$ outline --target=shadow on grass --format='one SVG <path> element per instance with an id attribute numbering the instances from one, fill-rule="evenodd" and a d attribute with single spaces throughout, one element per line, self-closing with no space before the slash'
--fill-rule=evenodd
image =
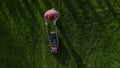
<path id="1" fill-rule="evenodd" d="M 58 24 L 58 29 L 60 30 L 61 34 L 64 38 L 67 43 L 66 47 L 67 45 L 70 52 L 72 55 L 72 57 L 74 57 L 75 62 L 76 60 L 77 68 L 86 68 L 85 65 L 82 60 L 80 56 L 79 54 L 78 56 L 78 54 L 74 49 L 72 44 L 71 41 L 70 42 L 66 35 L 67 34 L 63 28 L 61 24 Z M 63 43 L 62 41 L 61 44 Z"/>

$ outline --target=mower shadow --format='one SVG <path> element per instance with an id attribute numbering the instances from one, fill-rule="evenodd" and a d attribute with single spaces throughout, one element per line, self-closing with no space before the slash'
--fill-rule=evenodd
<path id="1" fill-rule="evenodd" d="M 69 42 L 69 38 L 67 38 L 66 34 L 67 34 L 63 28 L 61 24 L 60 25 L 59 23 L 58 28 L 61 33 L 61 34 L 64 38 L 67 43 L 66 47 L 67 45 L 70 52 L 72 55 L 72 56 L 74 59 L 77 65 L 77 68 L 86 68 L 85 65 L 82 60 L 79 54 L 75 51 L 73 46 L 71 42 L 70 40 Z M 62 43 L 62 42 L 61 41 L 61 43 Z"/>

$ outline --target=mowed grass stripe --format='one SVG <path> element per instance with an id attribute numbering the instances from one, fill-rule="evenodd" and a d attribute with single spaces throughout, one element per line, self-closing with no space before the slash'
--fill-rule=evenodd
<path id="1" fill-rule="evenodd" d="M 77 24 L 75 25 L 79 27 L 74 30 L 78 30 L 79 29 L 78 33 L 79 32 L 78 34 L 77 32 L 76 39 L 78 38 L 78 35 L 79 37 L 82 32 L 84 34 L 84 32 L 88 33 L 87 32 L 89 33 L 93 33 L 92 28 L 91 30 L 92 26 L 91 28 L 92 24 L 91 19 L 93 18 L 89 18 L 91 15 L 88 13 L 91 11 L 87 10 L 86 13 L 89 15 L 87 15 L 86 14 L 86 18 L 81 17 L 84 15 L 81 15 L 86 12 L 84 12 L 82 12 L 86 9 L 83 10 L 79 7 L 83 7 L 77 4 L 80 4 L 76 2 L 78 1 L 70 1 L 70 3 L 69 7 L 73 8 L 71 9 L 73 10 L 68 10 L 71 12 L 72 16 L 74 16 L 75 21 L 76 19 L 76 23 L 73 24 Z M 84 30 L 79 28 L 84 27 L 84 29 L 88 29 L 83 32 L 82 31 Z M 84 20 L 85 19 L 88 21 L 84 22 Z M 84 35 L 82 35 L 81 37 L 82 38 Z M 89 17 L 87 19 L 87 16 Z M 86 8 L 85 5 L 84 7 Z M 75 42 L 77 43 L 76 40 Z M 90 38 L 92 39 L 94 38 Z M 79 44 L 78 46 L 80 46 Z M 71 5 L 71 6 L 70 7 L 70 5 Z M 77 7 L 74 7 L 75 6 Z M 77 9 L 77 10 L 76 11 L 76 9 Z M 80 24 L 80 25 L 79 26 L 79 24 Z M 85 24 L 86 24 L 86 25 L 85 26 Z M 92 32 L 90 32 L 90 31 L 91 31 Z M 92 41 L 93 40 L 91 40 L 91 41 Z M 88 42 L 89 42 L 89 41 L 88 40 Z"/>
<path id="2" fill-rule="evenodd" d="M 44 23 L 44 19 L 42 18 L 44 18 L 44 14 L 46 10 L 47 11 L 46 7 L 42 1 L 40 0 L 35 1 L 33 0 L 34 1 L 31 0 L 34 5 L 35 5 L 37 10 L 39 10 L 39 12 L 41 17 L 40 21 L 41 19 Z"/>
<path id="3" fill-rule="evenodd" d="M 22 62 L 20 57 L 24 56 L 21 53 L 23 53 L 23 52 L 20 52 L 20 49 L 24 49 L 22 47 L 18 48 L 19 45 L 17 45 L 15 44 L 17 41 L 13 41 L 15 39 L 17 40 L 17 38 L 14 37 L 17 37 L 17 35 L 16 35 L 16 30 L 15 31 L 16 27 L 15 24 L 13 22 L 15 22 L 14 19 L 10 13 L 9 9 L 7 8 L 5 3 L 3 3 L 3 8 L 5 9 L 3 11 L 4 13 L 3 14 L 5 14 L 6 17 L 7 17 L 7 21 L 5 23 L 8 23 L 10 27 L 11 30 L 10 30 L 11 32 L 8 38 L 9 41 L 6 41 L 7 44 L 7 49 L 5 53 L 6 53 L 6 57 L 7 59 L 3 61 L 7 61 L 7 63 L 5 63 L 5 65 L 9 66 L 9 67 L 16 67 L 20 65 L 19 63 Z M 12 64 L 10 65 L 10 63 L 15 63 L 15 64 Z M 15 57 L 15 58 L 12 58 L 12 57 Z M 10 56 L 8 57 L 8 55 Z M 20 43 L 19 43 L 20 44 Z M 8 57 L 8 58 L 7 57 Z M 17 62 L 16 61 L 17 61 Z M 16 63 L 15 62 L 16 62 Z"/>
<path id="4" fill-rule="evenodd" d="M 45 54 L 44 55 L 44 61 L 45 61 L 43 65 L 44 67 L 45 68 L 49 68 L 47 67 L 52 68 L 53 68 L 56 63 L 52 60 L 54 60 L 53 56 L 50 52 L 50 46 L 46 46 L 50 44 L 47 43 L 47 45 L 45 41 L 44 44 L 45 44 L 43 49 Z M 49 10 L 45 8 L 42 8 L 43 12 L 44 11 L 43 15 L 44 17 L 45 10 Z M 44 2 L 42 1 L 45 7 L 48 7 L 44 4 L 47 3 L 49 1 L 45 2 L 47 1 Z M 46 32 L 45 26 L 44 24 L 44 27 L 43 27 Z M 45 32 L 45 37 L 47 37 L 46 33 Z M 42 22 L 42 23 L 46 23 L 44 22 L 46 21 Z M 49 5 L 50 5 L 50 4 L 49 3 Z M 48 41 L 48 40 L 47 39 L 47 41 Z M 49 59 L 46 59 L 47 58 Z M 49 66 L 46 66 L 47 65 Z M 49 67 L 50 66 L 52 67 Z"/>
<path id="5" fill-rule="evenodd" d="M 75 46 L 76 44 L 73 39 L 73 42 L 70 43 L 69 41 L 70 41 L 70 39 L 72 39 L 72 36 L 70 37 L 70 35 L 73 35 L 73 33 L 75 34 L 76 37 L 76 33 L 73 32 L 75 30 L 74 26 L 77 26 L 75 25 L 76 23 L 75 24 L 76 20 L 73 18 L 73 16 L 72 16 L 73 14 L 70 13 L 71 10 L 68 9 L 74 9 L 71 7 L 67 6 L 70 5 L 70 3 L 66 4 L 66 2 L 63 1 L 61 1 L 61 5 L 64 6 L 66 8 L 60 10 L 63 10 L 63 13 L 62 13 L 62 11 L 61 12 L 62 14 L 61 14 L 63 17 L 61 17 L 62 19 L 61 20 L 63 20 L 62 24 L 63 23 L 63 25 L 62 25 L 63 27 L 60 27 L 60 29 L 59 29 L 63 36 L 64 37 L 67 43 L 67 45 L 65 45 L 68 48 L 69 52 L 71 55 L 70 55 L 70 58 L 74 59 L 71 61 L 72 64 L 72 62 L 75 62 L 76 64 L 74 64 L 76 68 L 78 66 L 79 67 L 78 65 L 79 64 L 79 62 L 81 63 L 82 61 L 80 61 L 78 62 L 77 60 L 78 58 L 79 57 L 80 60 L 80 56 L 76 53 L 76 51 L 73 49 L 73 46 Z M 70 26 L 68 28 L 66 27 L 66 29 L 64 28 L 65 26 Z M 72 21 L 68 19 L 72 19 Z M 63 30 L 61 31 L 62 28 Z M 66 32 L 65 30 L 67 30 Z M 63 13 L 65 13 L 63 14 Z M 66 19 L 64 20 L 64 19 Z M 68 35 L 68 34 L 70 34 Z M 75 60 L 73 61 L 73 60 Z M 66 16 L 67 16 L 67 17 Z M 69 17 L 68 16 L 69 16 Z M 67 17 L 68 17 L 68 18 Z M 60 23 L 61 23 L 61 22 Z M 73 22 L 74 22 L 74 23 Z M 70 28 L 69 28 L 70 27 Z M 65 30 L 64 29 L 65 29 Z M 77 38 L 76 38 L 77 39 Z M 69 40 L 68 39 L 69 39 Z M 81 65 L 82 66 L 82 65 Z M 68 67 L 69 67 L 69 66 Z"/>
<path id="6" fill-rule="evenodd" d="M 119 20 L 114 18 L 113 19 L 114 15 L 113 17 L 109 16 L 110 12 L 109 14 L 109 10 L 106 10 L 104 5 L 104 1 L 102 0 L 100 1 L 98 1 L 99 7 L 102 9 L 101 14 L 104 18 L 104 19 L 108 21 L 107 23 L 106 21 L 107 26 L 109 27 L 114 26 L 115 27 L 111 29 L 113 33 L 117 31 L 119 28 L 119 22 L 118 24 Z M 110 24 L 108 23 L 112 23 Z M 107 25 L 109 24 L 109 26 Z"/>
<path id="7" fill-rule="evenodd" d="M 104 31 L 101 31 L 103 33 L 101 34 L 102 37 L 100 40 L 102 40 L 98 42 L 97 46 L 98 48 L 96 48 L 95 52 L 98 52 L 99 54 L 96 54 L 96 56 L 98 55 L 98 56 L 100 56 L 100 53 L 103 53 L 101 52 L 103 48 L 102 47 L 106 46 L 106 45 L 102 45 L 105 44 L 105 43 L 103 43 L 105 41 L 106 38 L 105 38 L 105 34 L 104 34 L 105 32 Z M 97 19 L 99 21 L 99 23 L 101 23 L 100 25 L 100 27 L 102 27 L 104 29 L 106 28 L 103 26 L 104 24 L 101 24 L 106 22 L 100 21 L 99 19 L 100 19 L 100 15 L 98 15 L 98 13 L 96 12 L 96 5 L 95 4 L 94 5 L 92 1 L 91 2 L 89 2 L 90 5 L 89 5 L 93 12 L 95 12 L 93 14 L 95 13 L 95 16 L 97 16 L 98 19 Z M 99 60 L 96 59 L 97 57 L 96 58 L 94 57 L 94 59 L 98 62 L 99 61 L 102 62 Z M 94 53 L 93 54 L 92 53 L 90 57 L 92 56 L 93 57 L 92 55 L 94 55 Z M 104 20 L 101 18 L 101 20 Z M 96 62 L 93 62 L 93 63 L 96 63 Z M 100 44 L 99 46 L 98 44 Z M 95 1 L 94 2 L 95 2 Z M 103 35 L 103 36 L 102 36 Z M 99 36 L 98 36 L 99 37 Z M 107 44 L 107 43 L 106 43 Z M 100 51 L 100 52 L 99 51 Z M 94 66 L 94 65 L 93 66 Z"/>
<path id="8" fill-rule="evenodd" d="M 120 2 L 119 4 L 120 1 L 118 0 L 113 1 L 115 2 L 115 5 L 116 3 L 119 8 L 120 6 Z"/>
<path id="9" fill-rule="evenodd" d="M 57 1 L 59 0 L 52 0 L 54 1 L 49 0 L 48 1 L 51 5 L 52 7 L 50 8 L 56 8 L 54 9 L 59 10 L 60 9 L 60 5 L 59 5 L 61 0 Z M 59 7 L 59 8 L 58 9 L 58 7 Z"/>
<path id="10" fill-rule="evenodd" d="M 31 40 L 31 41 L 29 42 L 30 43 L 30 52 L 29 51 L 30 59 L 31 59 L 32 67 L 34 67 L 34 63 L 36 62 L 34 60 L 35 57 L 33 57 L 34 56 L 32 52 L 34 52 L 35 50 L 33 50 L 34 47 L 33 47 L 33 44 L 34 42 L 33 42 L 34 40 L 32 40 L 33 39 L 33 36 L 30 37 L 29 40 Z M 21 9 L 23 9 L 23 12 L 25 12 L 25 13 L 22 13 L 22 16 L 24 14 L 25 16 L 22 17 L 27 17 L 24 19 L 25 22 L 24 23 L 28 23 L 28 21 L 25 20 L 25 19 L 27 19 L 28 20 L 28 17 L 27 16 L 31 14 L 26 15 L 26 12 L 27 12 L 25 5 L 23 3 L 22 1 L 21 2 L 19 1 L 21 3 L 21 6 L 22 8 Z M 31 25 L 30 24 L 31 24 L 31 22 L 29 22 L 30 24 L 28 24 L 29 25 L 29 33 L 31 33 Z M 25 11 L 24 11 L 25 8 Z M 28 38 L 26 40 L 28 39 Z M 32 18 L 31 19 L 32 19 Z M 27 25 L 27 24 L 26 24 Z M 31 35 L 31 34 L 30 34 Z"/>
<path id="11" fill-rule="evenodd" d="M 48 63 L 47 59 L 46 61 L 45 59 L 48 58 L 47 54 L 49 54 L 50 50 L 49 49 L 50 47 L 46 45 L 50 45 L 47 43 L 48 39 L 46 33 L 45 27 L 44 23 L 45 25 L 45 21 L 41 21 L 40 23 L 42 24 L 43 28 L 41 28 L 45 31 L 43 31 L 44 33 L 43 38 L 44 42 L 43 40 L 44 44 L 43 46 L 42 44 L 43 48 L 42 51 L 43 49 L 43 60 L 44 60 L 43 65 L 44 68 L 48 68 L 46 66 L 46 63 Z M 53 59 L 51 58 L 49 56 L 49 59 Z M 43 15 L 41 15 L 42 17 L 43 20 Z M 46 39 L 47 39 L 47 40 L 46 41 Z M 50 61 L 49 60 L 49 62 L 50 62 Z"/>
<path id="12" fill-rule="evenodd" d="M 26 54 L 26 60 L 30 62 L 28 63 L 27 61 L 28 65 L 31 64 L 32 64 L 33 60 L 30 60 L 34 58 L 32 57 L 31 56 L 31 49 L 32 43 L 31 45 L 32 41 L 31 43 L 32 38 L 30 32 L 30 27 L 27 25 L 25 25 L 24 32 L 26 34 L 24 38 L 25 44 L 24 42 L 24 46 L 27 46 L 28 50 L 28 52 L 30 53 Z M 20 24 L 22 22 L 26 23 L 25 18 L 24 20 L 21 16 L 21 18 L 19 17 L 21 21 L 20 20 Z M 19 11 L 18 10 L 18 12 L 19 12 Z"/>
<path id="13" fill-rule="evenodd" d="M 68 23 L 69 25 L 67 26 L 72 25 L 71 28 L 69 28 L 69 32 L 72 32 L 70 33 L 71 35 L 74 34 L 74 38 L 76 38 L 76 40 L 78 40 L 78 37 L 81 30 L 81 29 L 80 29 L 81 27 L 80 26 L 83 25 L 82 19 L 83 19 L 82 17 L 79 16 L 82 16 L 80 13 L 82 13 L 77 11 L 81 11 L 81 10 L 76 2 L 76 1 L 71 1 L 69 3 L 67 1 L 64 1 L 64 3 L 67 9 L 69 10 L 65 13 L 64 14 L 66 14 L 67 12 L 70 12 L 70 15 L 71 15 L 72 19 L 74 21 L 73 23 L 69 24 L 69 22 Z M 73 38 L 72 38 L 73 36 L 69 36 L 69 39 L 72 40 Z M 77 44 L 77 41 L 75 41 L 73 40 L 74 43 L 73 44 Z M 78 33 L 75 33 L 76 31 L 78 31 Z M 76 6 L 75 4 L 77 4 Z M 80 23 L 81 25 L 79 25 Z M 73 26 L 74 28 L 72 28 Z M 75 46 L 76 47 L 77 45 Z M 75 7 L 77 7 L 75 8 Z M 76 9 L 77 8 L 77 10 Z M 79 9 L 80 9 L 80 10 Z M 79 29 L 79 30 L 78 30 Z M 78 46 L 79 46 L 79 45 Z"/>
<path id="14" fill-rule="evenodd" d="M 10 35 L 8 34 L 11 34 L 10 29 L 11 31 L 10 27 L 11 28 L 10 24 L 6 21 L 7 18 L 3 11 L 1 11 L 0 14 L 0 21 L 1 19 L 0 26 L 0 32 L 1 30 L 0 37 L 0 44 L 1 42 L 0 51 L 1 51 L 0 54 L 0 66 L 1 68 L 4 67 L 9 67 L 5 65 L 9 64 L 9 62 L 7 63 L 6 61 L 9 59 L 8 54 L 9 53 L 10 53 L 8 49 L 8 45 L 7 47 L 9 41 L 10 41 L 9 37 Z M 2 7 L 1 6 L 1 8 L 2 8 Z M 4 23 L 5 22 L 7 23 Z M 5 37 L 4 38 L 4 36 L 5 36 Z M 6 44 L 6 42 L 7 42 L 7 43 Z"/>
<path id="15" fill-rule="evenodd" d="M 90 38 L 91 41 L 89 41 L 87 42 L 87 40 L 84 41 L 86 43 L 86 42 L 88 43 L 87 45 L 90 47 L 91 44 L 89 44 L 88 42 L 93 42 L 93 40 L 91 40 L 91 39 L 93 39 L 93 38 Z M 83 24 L 86 23 L 86 25 L 83 25 L 83 26 L 87 26 L 87 24 L 89 24 L 89 23 L 91 24 L 92 22 L 89 22 L 89 20 L 88 20 L 88 23 L 84 22 L 80 23 Z M 96 38 L 94 37 L 95 36 L 89 33 L 88 35 L 92 35 L 92 37 L 94 37 L 94 39 Z M 87 49 L 88 47 L 86 46 L 86 44 L 83 45 L 85 47 L 86 46 L 86 48 L 83 49 Z M 87 52 L 84 51 L 84 54 L 87 53 Z M 85 35 L 81 35 L 81 36 L 85 36 Z M 87 37 L 91 37 L 91 36 L 87 36 Z M 85 38 L 81 39 L 81 41 Z M 83 11 L 86 10 L 84 9 Z M 84 32 L 86 32 L 86 30 Z M 76 22 L 79 23 L 79 22 Z M 84 56 L 84 55 L 81 55 Z M 84 66 L 84 63 L 83 66 Z M 80 21 L 81 22 L 81 20 Z M 73 48 L 75 48 L 73 47 Z M 81 62 L 81 63 L 83 63 Z M 78 64 L 79 65 L 79 63 Z M 89 26 L 88 26 L 89 27 Z M 88 44 L 89 44 L 89 45 Z M 92 46 L 91 46 L 92 47 Z M 90 49 L 90 48 L 89 48 Z M 79 52 L 80 53 L 80 52 Z M 83 58 L 82 58 L 83 59 Z M 77 60 L 77 59 L 76 59 Z"/>
<path id="16" fill-rule="evenodd" d="M 111 40 L 115 40 L 113 38 L 110 38 L 108 40 L 107 39 L 109 37 L 110 34 L 112 34 L 112 33 L 107 33 L 105 32 L 103 33 L 103 39 L 101 40 L 101 43 L 98 44 L 102 44 L 101 47 L 98 48 L 100 48 L 103 49 L 104 52 L 106 49 L 103 48 L 107 48 L 110 47 L 110 44 L 113 42 L 110 42 Z M 106 61 L 106 63 L 111 64 L 111 63 L 109 63 L 109 61 Z M 105 28 L 105 30 L 110 30 L 110 29 L 107 29 Z M 112 31 L 109 31 L 109 32 L 112 32 Z M 105 43 L 105 40 L 107 43 Z M 108 65 L 105 65 L 109 67 Z M 108 26 L 108 25 L 105 25 Z M 100 61 L 100 60 L 97 60 Z M 106 57 L 106 58 L 108 58 Z M 104 22 L 105 23 L 105 22 Z M 109 24 L 110 24 L 110 23 Z M 109 35 L 108 34 L 109 34 Z M 112 36 L 112 35 L 111 35 Z M 114 37 L 114 36 L 113 37 Z M 107 40 L 107 41 L 106 40 Z M 102 51 L 102 50 L 101 50 Z"/>
<path id="17" fill-rule="evenodd" d="M 46 52 L 49 52 L 51 50 L 46 51 L 46 49 L 51 48 L 47 45 L 49 45 L 48 40 L 47 34 L 46 34 L 45 21 L 43 21 L 44 17 L 43 19 L 43 15 L 39 15 L 41 16 L 39 20 L 39 22 L 42 27 L 40 30 L 43 30 L 40 32 L 43 32 L 40 38 L 38 38 L 42 40 L 42 45 L 39 46 L 42 46 L 42 50 L 41 48 L 42 52 L 41 56 L 42 54 L 42 59 L 43 61 L 39 63 L 42 63 L 43 67 L 43 68 L 47 68 L 44 66 L 46 65 L 45 62 L 46 64 L 45 58 L 46 60 L 45 55 L 46 57 Z"/>
<path id="18" fill-rule="evenodd" d="M 30 0 L 28 1 L 29 2 L 28 5 L 32 5 L 28 7 L 32 7 L 32 9 L 31 10 L 35 10 L 35 7 L 34 4 L 32 4 L 32 2 Z M 42 63 L 39 63 L 37 64 L 37 62 L 39 62 L 39 60 L 37 58 L 35 58 L 36 63 L 35 63 L 35 68 L 36 66 L 41 66 L 39 64 L 44 65 Z M 42 51 L 41 55 L 44 55 L 42 54 L 43 53 L 43 50 L 42 50 L 43 47 L 42 46 L 44 46 L 44 45 L 39 45 L 37 47 L 41 46 L 42 47 L 40 50 Z M 37 55 L 39 55 L 39 53 L 36 52 L 39 52 L 39 50 L 38 51 L 35 51 L 36 53 L 34 57 L 37 57 Z M 34 23 L 38 23 L 39 25 L 36 26 L 40 26 L 40 24 L 38 19 L 36 19 L 37 22 Z M 43 30 L 42 30 L 43 28 L 40 29 L 38 30 L 37 30 L 38 32 L 43 32 Z M 43 35 L 42 34 L 40 38 L 41 40 L 44 40 L 42 38 Z M 35 16 L 35 12 L 34 11 L 32 12 L 34 15 Z M 38 37 L 40 36 L 37 37 L 35 37 L 39 39 Z M 44 61 L 43 59 L 42 61 Z M 36 10 L 38 12 L 38 11 Z M 36 49 L 37 50 L 37 48 Z M 35 17 L 36 18 L 36 17 Z M 42 25 L 41 25 L 42 26 Z M 40 57 L 39 57 L 40 58 Z M 37 64 L 37 65 L 36 64 Z"/>
<path id="19" fill-rule="evenodd" d="M 42 1 L 44 0 L 42 0 L 38 0 L 40 1 L 45 5 L 47 10 L 52 8 L 53 7 L 51 3 L 47 0 Z"/>
<path id="20" fill-rule="evenodd" d="M 113 7 L 110 1 L 104 0 L 106 6 L 108 7 L 115 19 L 117 19 L 116 14 L 116 12 Z"/>
<path id="21" fill-rule="evenodd" d="M 46 56 L 44 56 L 48 58 L 48 56 L 47 55 L 49 55 L 49 56 L 51 55 L 52 58 L 52 55 L 51 54 L 49 55 L 49 53 L 46 53 Z M 48 61 L 50 60 L 50 56 L 48 60 L 46 59 L 46 61 L 48 65 L 49 65 Z M 50 50 L 48 49 L 48 47 L 47 48 L 43 48 L 47 50 L 46 52 L 49 52 Z M 51 60 L 50 65 L 53 59 Z M 45 63 L 44 65 L 46 65 Z M 46 43 L 46 42 L 45 42 Z"/>
<path id="22" fill-rule="evenodd" d="M 38 3 L 40 8 L 42 9 L 40 10 L 39 10 L 43 16 L 46 10 L 47 11 L 48 10 L 46 6 L 42 0 L 36 0 L 38 1 L 34 1 Z M 35 2 L 35 4 L 36 4 L 36 3 Z M 38 7 L 38 9 L 39 9 L 39 8 Z"/>
<path id="23" fill-rule="evenodd" d="M 2 11 L 3 13 L 6 17 L 6 19 L 11 20 L 6 22 L 7 23 L 11 26 L 13 26 L 10 28 L 14 27 L 14 23 L 13 22 L 11 22 L 15 20 L 13 19 L 11 14 L 10 13 L 9 9 L 7 8 L 5 3 L 3 1 L 2 6 L 3 6 L 2 9 L 3 7 Z M 8 15 L 8 16 L 7 17 L 7 15 Z"/>
<path id="24" fill-rule="evenodd" d="M 109 23 L 108 29 L 109 28 L 112 26 L 115 27 L 111 29 L 113 33 L 117 31 L 119 28 L 119 19 L 116 17 L 119 17 L 119 14 L 116 16 L 117 15 L 109 16 L 110 15 L 109 11 L 111 10 L 104 10 L 106 9 L 102 7 L 103 11 L 104 11 L 105 19 L 106 20 L 110 21 L 108 23 L 107 21 L 107 26 Z M 104 3 L 104 1 L 100 2 L 103 3 Z M 112 24 L 109 24 L 110 22 Z M 104 4 L 103 6 L 105 7 Z M 115 12 L 117 12 L 116 10 Z M 106 7 L 107 7 L 107 6 L 106 5 Z M 118 10 L 118 12 L 119 12 L 119 11 Z"/>
<path id="25" fill-rule="evenodd" d="M 115 12 L 116 12 L 117 15 L 120 15 L 120 7 L 117 3 L 116 5 L 116 1 L 111 1 L 111 5 L 113 6 L 115 7 L 113 7 Z"/>
<path id="26" fill-rule="evenodd" d="M 81 22 L 81 24 L 80 25 L 82 24 L 82 29 L 81 29 L 82 32 L 84 30 L 85 31 L 80 33 L 81 34 L 81 33 L 85 33 L 83 35 L 81 35 L 81 39 L 80 38 L 81 42 L 83 41 L 83 39 L 85 39 L 85 38 L 89 39 L 88 41 L 87 40 L 84 40 L 84 43 L 83 46 L 85 47 L 86 46 L 86 48 L 83 49 L 88 49 L 88 51 L 91 50 L 92 46 L 91 47 L 89 45 L 93 45 L 94 44 L 94 41 L 96 39 L 96 36 L 95 35 L 99 34 L 95 32 L 96 29 L 96 26 L 95 25 L 96 23 L 94 23 L 95 21 L 93 20 L 94 19 L 94 17 L 91 12 L 93 11 L 89 10 L 89 7 L 88 8 L 89 4 L 87 3 L 88 1 L 84 2 L 84 1 L 80 1 L 80 3 L 79 3 L 79 1 L 73 2 L 73 6 L 75 3 L 79 5 L 79 7 L 81 9 L 82 12 L 80 17 L 77 16 L 78 17 L 78 21 L 80 18 L 83 19 L 83 21 L 81 19 L 79 23 Z M 87 56 L 89 52 L 85 52 L 84 54 L 86 53 Z M 83 16 L 84 13 L 87 15 Z M 83 48 L 81 47 L 80 51 Z M 80 5 L 80 3 L 84 5 Z M 88 33 L 87 35 L 86 33 Z M 82 38 L 83 36 L 84 38 Z M 85 20 L 85 23 L 84 20 Z M 85 34 L 86 34 L 86 37 Z M 81 44 L 81 43 L 78 43 Z M 79 45 L 82 46 L 82 45 Z M 84 57 L 86 59 L 87 57 L 86 58 Z M 83 18 L 83 17 L 85 17 Z M 88 42 L 86 43 L 86 42 Z M 84 9 L 83 9 L 84 8 Z M 80 13 L 80 12 L 79 12 Z M 82 16 L 83 16 L 83 17 Z M 87 20 L 87 21 L 86 21 Z M 81 27 L 81 26 L 80 26 Z M 88 37 L 89 37 L 89 38 Z M 89 47 L 88 47 L 89 46 Z"/>

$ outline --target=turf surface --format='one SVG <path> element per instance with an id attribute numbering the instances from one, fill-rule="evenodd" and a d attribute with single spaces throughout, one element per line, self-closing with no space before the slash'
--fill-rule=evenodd
<path id="1" fill-rule="evenodd" d="M 0 68 L 120 68 L 120 1 L 118 0 L 0 0 Z M 50 54 L 50 49 L 48 41 L 46 34 L 44 21 L 43 16 L 45 11 L 52 8 L 52 7 L 56 8 L 60 13 L 60 18 L 57 24 L 58 26 L 59 35 L 60 39 L 60 49 L 59 54 L 55 55 Z"/>

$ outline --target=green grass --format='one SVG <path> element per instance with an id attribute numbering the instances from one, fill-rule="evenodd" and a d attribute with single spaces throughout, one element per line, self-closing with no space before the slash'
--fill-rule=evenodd
<path id="1" fill-rule="evenodd" d="M 0 68 L 120 68 L 120 1 L 118 0 L 1 0 L 0 3 Z M 50 48 L 46 34 L 46 33 L 43 15 L 44 15 L 45 11 L 52 8 L 52 7 L 56 8 L 60 13 L 60 18 L 57 24 L 58 26 L 58 31 L 60 39 L 60 49 L 59 54 L 55 55 L 50 54 Z"/>

